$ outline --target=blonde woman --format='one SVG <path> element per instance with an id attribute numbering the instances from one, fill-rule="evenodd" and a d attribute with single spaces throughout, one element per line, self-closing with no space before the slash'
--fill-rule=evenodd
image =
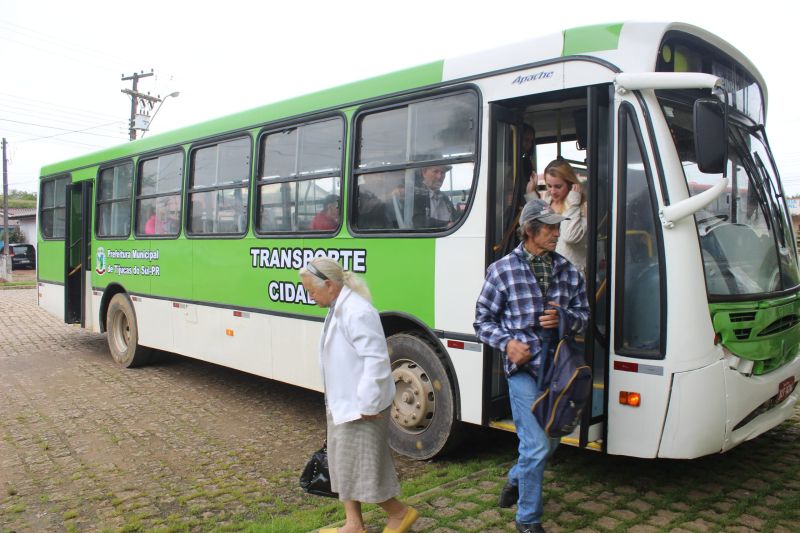
<path id="1" fill-rule="evenodd" d="M 567 218 L 560 225 L 560 237 L 555 251 L 563 256 L 579 269 L 581 273 L 585 273 L 587 254 L 587 242 L 586 238 L 587 224 L 585 208 L 586 200 L 582 187 L 571 165 L 564 160 L 556 159 L 547 165 L 544 172 L 544 179 L 546 187 L 545 197 L 553 211 Z"/>
<path id="2" fill-rule="evenodd" d="M 372 305 L 368 287 L 363 280 L 344 270 L 338 262 L 323 257 L 313 259 L 299 272 L 304 288 L 320 307 L 328 308 L 320 344 L 320 361 L 325 388 L 327 423 L 327 447 L 332 491 L 339 492 L 339 498 L 344 504 L 346 519 L 344 527 L 322 529 L 319 533 L 365 533 L 361 507 L 362 502 L 378 504 L 388 514 L 388 521 L 383 533 L 405 533 L 419 517 L 417 511 L 396 499 L 400 486 L 388 443 L 389 412 L 395 392 L 386 342 L 378 313 Z"/>

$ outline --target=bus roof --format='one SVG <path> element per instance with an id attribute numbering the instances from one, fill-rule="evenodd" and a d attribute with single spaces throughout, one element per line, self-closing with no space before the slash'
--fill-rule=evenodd
<path id="1" fill-rule="evenodd" d="M 589 56 L 604 60 L 623 72 L 653 72 L 663 35 L 670 31 L 678 31 L 698 37 L 723 51 L 746 68 L 757 81 L 761 88 L 766 109 L 766 88 L 763 78 L 754 65 L 740 52 L 724 40 L 698 27 L 682 23 L 625 22 L 579 27 L 463 56 L 441 60 L 335 87 L 247 110 L 112 147 L 42 167 L 41 176 L 48 176 L 173 145 L 259 126 L 274 121 L 357 104 L 370 99 L 443 83 L 472 79 L 494 72 L 577 56 Z"/>

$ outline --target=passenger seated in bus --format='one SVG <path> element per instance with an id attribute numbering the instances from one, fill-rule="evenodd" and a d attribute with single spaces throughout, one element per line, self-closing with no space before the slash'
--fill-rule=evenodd
<path id="1" fill-rule="evenodd" d="M 168 196 L 165 202 L 164 209 L 161 217 L 157 218 L 155 225 L 155 233 L 161 235 L 173 235 L 179 233 L 180 223 L 179 219 L 180 205 L 180 196 Z"/>
<path id="2" fill-rule="evenodd" d="M 566 258 L 579 269 L 581 273 L 585 273 L 587 254 L 587 245 L 586 232 L 587 228 L 586 209 L 586 201 L 582 186 L 574 170 L 569 163 L 561 159 L 556 159 L 547 165 L 544 172 L 544 178 L 547 189 L 544 198 L 555 212 L 567 218 L 560 224 L 560 237 L 555 251 Z"/>
<path id="3" fill-rule="evenodd" d="M 356 203 L 355 226 L 360 229 L 385 229 L 392 226 L 387 217 L 386 194 L 386 174 L 382 173 L 370 173 L 362 176 L 356 190 Z"/>
<path id="4" fill-rule="evenodd" d="M 415 193 L 413 222 L 415 228 L 442 228 L 451 226 L 457 218 L 458 214 L 449 197 L 440 191 L 447 173 L 453 167 L 449 165 L 437 165 L 421 168 L 421 182 Z"/>
<path id="5" fill-rule="evenodd" d="M 155 209 L 151 206 L 146 207 L 146 213 L 143 219 L 146 220 L 144 227 L 144 235 L 152 235 L 156 234 L 156 223 L 157 219 Z"/>
<path id="6" fill-rule="evenodd" d="M 323 205 L 322 210 L 315 215 L 310 224 L 309 230 L 335 230 L 339 226 L 340 216 L 339 197 L 336 195 L 328 195 L 323 201 Z"/>

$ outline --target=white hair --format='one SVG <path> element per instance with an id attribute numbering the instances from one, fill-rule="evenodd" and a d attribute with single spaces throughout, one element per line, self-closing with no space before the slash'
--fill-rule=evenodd
<path id="1" fill-rule="evenodd" d="M 346 286 L 351 290 L 371 302 L 372 298 L 368 287 L 365 281 L 360 277 L 349 271 L 344 271 L 342 267 L 338 262 L 326 257 L 318 257 L 309 261 L 308 265 L 299 270 L 300 277 L 307 276 L 315 286 L 323 286 L 325 280 L 318 274 L 320 274 L 335 284 L 341 287 Z"/>

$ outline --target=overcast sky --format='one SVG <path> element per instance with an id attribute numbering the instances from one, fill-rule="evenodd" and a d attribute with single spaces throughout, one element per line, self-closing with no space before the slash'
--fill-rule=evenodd
<path id="1" fill-rule="evenodd" d="M 800 194 L 800 149 L 794 141 L 800 124 L 800 114 L 792 91 L 798 79 L 796 62 L 789 55 L 798 27 L 783 2 L 764 1 L 739 4 L 675 0 L 667 2 L 630 1 L 506 2 L 499 1 L 477 2 L 441 0 L 367 1 L 226 1 L 212 3 L 176 0 L 117 2 L 111 0 L 0 0 L 0 135 L 9 141 L 9 188 L 36 191 L 40 166 L 127 141 L 130 99 L 119 91 L 131 85 L 119 79 L 136 71 L 153 69 L 156 75 L 140 81 L 139 90 L 162 96 L 180 90 L 180 97 L 167 99 L 153 122 L 150 134 L 395 70 L 584 25 L 629 20 L 675 20 L 698 25 L 717 34 L 745 53 L 759 68 L 767 83 L 769 93 L 767 131 L 788 192 Z"/>

